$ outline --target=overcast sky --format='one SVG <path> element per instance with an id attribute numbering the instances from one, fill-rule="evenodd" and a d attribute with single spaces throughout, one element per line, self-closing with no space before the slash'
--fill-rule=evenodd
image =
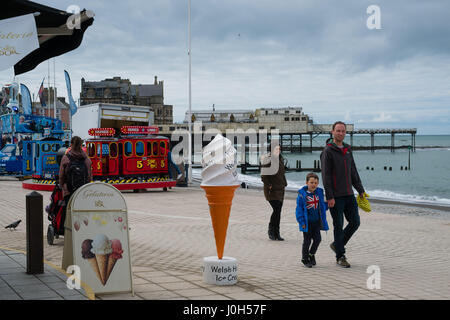
<path id="1" fill-rule="evenodd" d="M 192 0 L 192 110 L 209 109 L 215 104 L 216 109 L 253 109 L 263 107 L 301 106 L 317 123 L 331 123 L 339 119 L 355 124 L 357 128 L 418 128 L 418 134 L 450 134 L 450 2 L 446 0 L 341 0 L 283 0 L 277 1 L 255 0 Z M 187 0 L 133 0 L 127 1 L 105 0 L 37 0 L 36 2 L 65 10 L 71 5 L 93 10 L 96 16 L 94 23 L 86 32 L 83 42 L 79 48 L 56 59 L 56 79 L 59 96 L 66 96 L 63 69 L 71 74 L 74 99 L 78 101 L 82 76 L 88 81 L 96 81 L 115 76 L 129 79 L 135 84 L 152 84 L 155 76 L 164 81 L 164 103 L 173 105 L 175 121 L 182 121 L 188 108 L 188 61 Z M 36 94 L 42 78 L 47 75 L 48 63 L 44 62 L 32 71 L 16 78 L 25 84 Z M 369 5 L 377 5 L 380 9 L 381 29 L 368 29 L 367 20 L 372 21 L 373 13 L 366 13 Z M 12 69 L 0 72 L 0 84 L 10 83 L 14 74 Z"/>

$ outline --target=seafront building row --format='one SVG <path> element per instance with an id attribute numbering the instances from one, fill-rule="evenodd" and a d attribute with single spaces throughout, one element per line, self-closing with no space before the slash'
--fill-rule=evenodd
<path id="1" fill-rule="evenodd" d="M 175 130 L 188 130 L 189 112 L 185 112 L 185 117 L 183 123 L 173 123 L 173 105 L 164 104 L 164 81 L 159 81 L 156 75 L 152 84 L 132 84 L 130 80 L 115 76 L 99 81 L 87 81 L 82 77 L 79 104 L 79 111 L 94 104 L 106 104 L 118 110 L 113 115 L 109 115 L 108 125 L 112 126 L 116 123 L 127 121 L 127 125 L 142 125 L 138 117 L 131 117 L 125 114 L 131 110 L 138 113 L 146 114 L 144 125 L 158 126 L 160 135 L 171 137 Z M 286 151 L 304 151 L 302 144 L 302 136 L 306 136 L 311 144 L 305 148 L 312 151 L 312 139 L 316 136 L 322 134 L 330 134 L 332 124 L 317 124 L 310 115 L 304 113 L 302 107 L 296 106 L 247 109 L 216 109 L 214 105 L 210 109 L 193 110 L 190 116 L 196 130 L 203 133 L 211 129 L 215 129 L 226 134 L 227 131 L 260 132 L 266 130 L 270 140 L 271 132 L 277 129 Z M 369 129 L 356 129 L 353 123 L 347 123 L 347 130 L 352 145 L 353 143 L 353 135 L 359 134 L 371 135 L 371 145 L 366 147 L 372 150 L 376 149 L 374 138 L 377 134 L 391 135 L 391 152 L 397 148 L 394 144 L 394 138 L 396 134 L 411 134 L 411 145 L 414 152 L 417 129 L 413 128 L 389 129 L 385 128 Z M 33 106 L 33 112 L 37 114 L 52 116 L 62 120 L 64 129 L 69 129 L 69 107 L 63 98 L 58 97 L 55 116 L 53 106 L 42 106 L 37 101 Z M 43 93 L 49 103 L 53 100 L 52 96 L 57 93 L 54 88 L 46 88 Z M 120 132 L 120 128 L 115 128 L 116 132 Z M 75 129 L 74 134 L 79 134 Z"/>

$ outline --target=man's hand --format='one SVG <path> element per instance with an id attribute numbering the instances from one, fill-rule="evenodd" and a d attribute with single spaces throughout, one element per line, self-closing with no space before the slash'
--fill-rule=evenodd
<path id="1" fill-rule="evenodd" d="M 329 200 L 327 200 L 328 206 L 330 208 L 334 207 L 335 203 L 335 199 L 333 198 Z"/>

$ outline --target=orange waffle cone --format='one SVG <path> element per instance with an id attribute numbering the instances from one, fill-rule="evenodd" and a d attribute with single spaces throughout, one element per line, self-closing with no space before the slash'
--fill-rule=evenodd
<path id="1" fill-rule="evenodd" d="M 240 186 L 238 184 L 233 186 L 200 186 L 205 190 L 208 201 L 215 239 L 217 254 L 219 259 L 222 259 L 224 248 L 232 200 L 233 199 L 235 190 Z"/>

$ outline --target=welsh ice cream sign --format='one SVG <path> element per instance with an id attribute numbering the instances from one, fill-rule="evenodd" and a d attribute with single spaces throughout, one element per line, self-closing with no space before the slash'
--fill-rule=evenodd
<path id="1" fill-rule="evenodd" d="M 71 225 L 70 231 L 65 237 L 65 255 L 72 251 L 73 259 L 70 263 L 80 268 L 80 280 L 90 286 L 95 293 L 132 292 L 132 284 L 131 263 L 126 202 L 119 190 L 110 185 L 98 182 L 85 185 L 76 191 L 72 197 L 68 206 L 68 212 L 66 226 Z M 66 241 L 72 246 L 66 249 Z"/>
<path id="2" fill-rule="evenodd" d="M 33 14 L 25 15 L 8 19 L 0 20 L 0 71 L 12 67 L 30 53 L 39 47 L 36 23 Z"/>

